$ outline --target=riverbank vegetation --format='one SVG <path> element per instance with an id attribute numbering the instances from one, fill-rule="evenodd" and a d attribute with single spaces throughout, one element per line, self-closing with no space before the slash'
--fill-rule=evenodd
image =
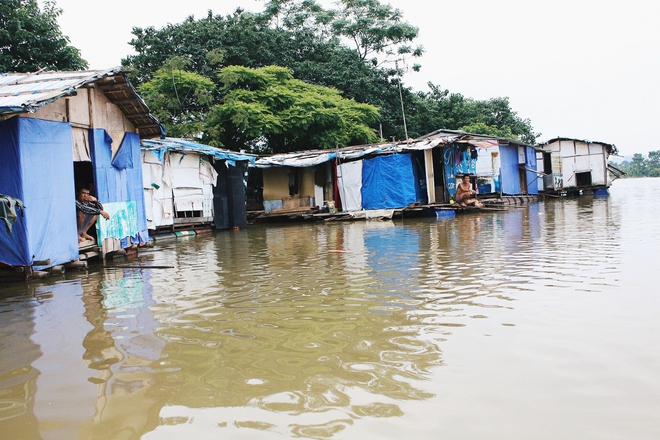
<path id="1" fill-rule="evenodd" d="M 660 150 L 655 151 L 650 151 L 647 159 L 641 153 L 634 154 L 631 160 L 625 160 L 622 162 L 614 164 L 617 168 L 625 172 L 628 177 L 660 177 Z"/>

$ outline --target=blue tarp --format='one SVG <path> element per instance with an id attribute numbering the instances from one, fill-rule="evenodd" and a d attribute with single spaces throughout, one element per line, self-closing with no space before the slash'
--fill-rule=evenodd
<path id="1" fill-rule="evenodd" d="M 362 178 L 362 206 L 364 210 L 400 208 L 405 207 L 416 201 L 416 191 L 411 154 L 396 154 L 388 156 L 380 156 L 363 161 Z"/>
<path id="2" fill-rule="evenodd" d="M 94 167 L 94 175 L 98 200 L 103 203 L 135 201 L 137 210 L 137 236 L 131 237 L 134 243 L 146 243 L 149 239 L 144 200 L 139 136 L 134 133 L 125 133 L 117 154 L 121 153 L 121 169 L 113 165 L 112 150 L 111 145 L 113 141 L 104 129 L 90 130 L 90 147 L 92 160 Z M 131 244 L 126 240 L 122 243 L 122 247 L 127 247 Z"/>
<path id="3" fill-rule="evenodd" d="M 118 169 L 121 170 L 128 168 L 133 168 L 133 154 L 132 147 L 130 142 L 122 142 L 113 160 L 112 161 L 112 165 Z"/>
<path id="4" fill-rule="evenodd" d="M 143 149 L 152 151 L 157 155 L 158 159 L 162 162 L 164 155 L 167 150 L 175 151 L 184 154 L 188 152 L 196 153 L 210 156 L 220 160 L 226 160 L 230 166 L 235 166 L 235 162 L 240 161 L 247 161 L 254 166 L 256 158 L 255 156 L 209 146 L 184 139 L 167 137 L 162 139 L 148 139 L 142 140 Z"/>
<path id="5" fill-rule="evenodd" d="M 537 165 L 536 152 L 534 148 L 527 146 L 525 149 L 526 159 L 525 166 L 526 170 L 527 192 L 529 194 L 538 194 L 538 185 L 537 180 L 539 177 L 539 175 L 533 171 L 528 170 L 537 170 Z"/>
<path id="6" fill-rule="evenodd" d="M 71 127 L 69 123 L 48 121 L 32 118 L 15 117 L 0 123 L 0 193 L 21 200 L 27 209 L 19 213 L 11 233 L 0 227 L 0 262 L 14 266 L 31 266 L 35 260 L 50 260 L 50 265 L 34 267 L 38 269 L 72 261 L 78 258 L 75 198 Z"/>
<path id="7" fill-rule="evenodd" d="M 518 147 L 509 145 L 500 145 L 500 152 L 501 184 L 502 193 L 506 195 L 517 195 L 521 193 L 518 160 Z"/>

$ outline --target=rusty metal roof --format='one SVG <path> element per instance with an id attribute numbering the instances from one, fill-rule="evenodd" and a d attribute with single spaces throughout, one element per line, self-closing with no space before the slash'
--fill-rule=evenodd
<path id="1" fill-rule="evenodd" d="M 61 97 L 72 95 L 80 88 L 93 85 L 105 94 L 108 99 L 117 106 L 139 131 L 141 138 L 152 138 L 164 135 L 164 129 L 155 117 L 151 114 L 149 109 L 130 82 L 120 67 L 104 70 L 70 71 L 42 71 L 34 73 L 0 73 L 0 115 L 12 114 L 31 113 Z"/>

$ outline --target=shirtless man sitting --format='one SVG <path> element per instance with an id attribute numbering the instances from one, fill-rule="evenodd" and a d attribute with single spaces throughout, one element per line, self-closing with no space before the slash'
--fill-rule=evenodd
<path id="1" fill-rule="evenodd" d="M 476 199 L 476 191 L 472 189 L 472 186 L 470 180 L 470 176 L 467 174 L 462 177 L 462 182 L 458 184 L 455 196 L 456 202 L 461 206 L 465 206 L 472 205 L 480 208 L 485 206 Z M 475 198 L 471 198 L 474 196 Z"/>

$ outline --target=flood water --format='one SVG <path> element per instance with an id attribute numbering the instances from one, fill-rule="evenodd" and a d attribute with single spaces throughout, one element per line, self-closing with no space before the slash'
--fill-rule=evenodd
<path id="1" fill-rule="evenodd" d="M 416 219 L 252 226 L 238 232 L 228 231 L 160 244 L 140 254 L 140 260 L 117 260 L 44 282 L 0 285 L 0 439 L 264 439 L 287 438 L 341 439 L 660 439 L 660 204 L 660 179 L 615 180 L 609 196 L 555 199 L 498 212 L 459 215 L 451 219 Z"/>

